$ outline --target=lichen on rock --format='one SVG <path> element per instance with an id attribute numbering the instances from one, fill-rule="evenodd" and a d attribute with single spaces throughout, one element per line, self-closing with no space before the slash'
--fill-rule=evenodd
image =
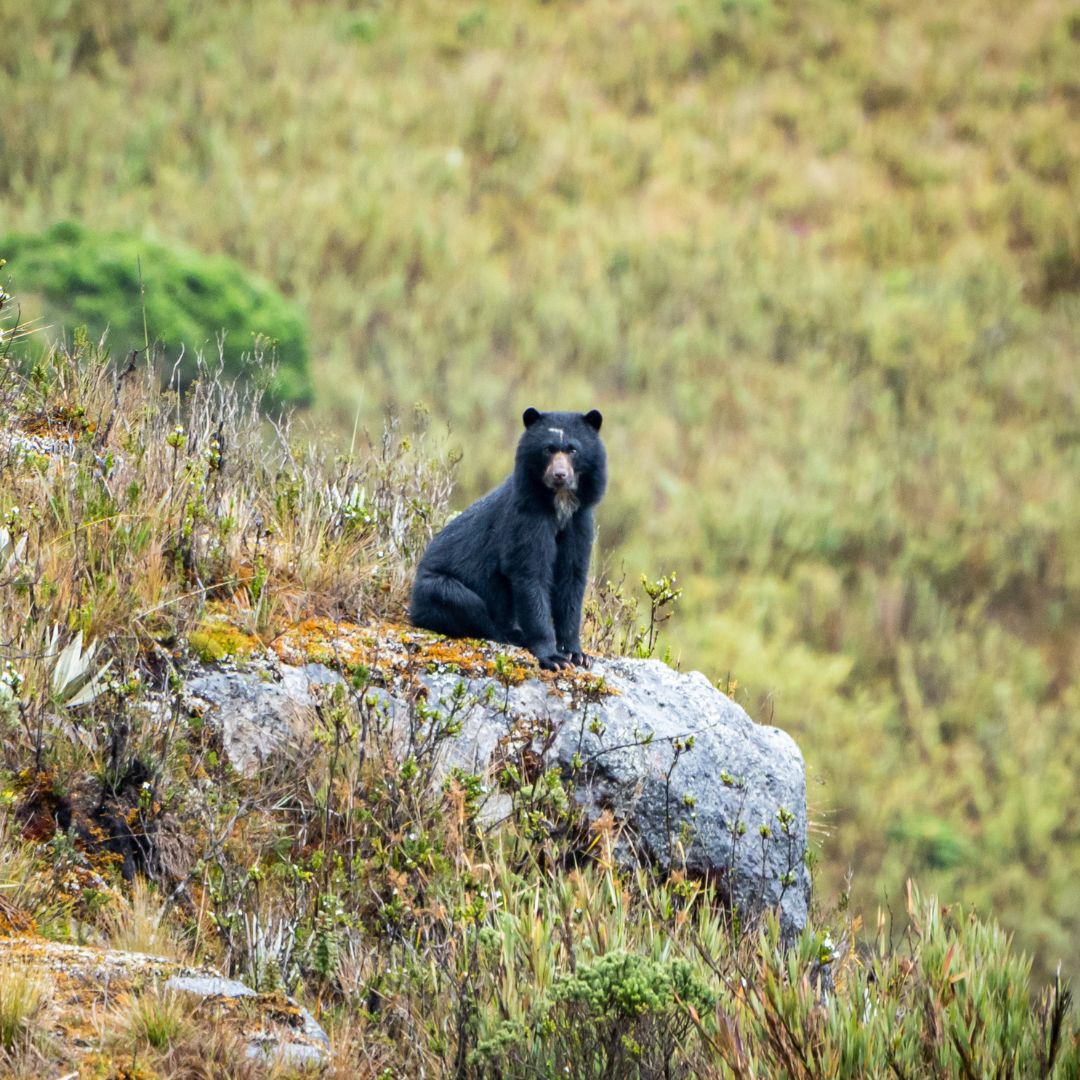
<path id="1" fill-rule="evenodd" d="M 103 1016 L 119 1002 L 153 991 L 189 995 L 191 1015 L 211 1019 L 215 1026 L 224 1025 L 247 1043 L 249 1055 L 291 1066 L 322 1066 L 330 1049 L 327 1035 L 309 1012 L 282 993 L 261 994 L 208 968 L 186 966 L 166 958 L 140 953 L 59 943 L 29 934 L 0 938 L 0 965 L 16 966 L 39 981 L 49 1002 L 43 1025 L 76 1057 L 93 1051 Z"/>

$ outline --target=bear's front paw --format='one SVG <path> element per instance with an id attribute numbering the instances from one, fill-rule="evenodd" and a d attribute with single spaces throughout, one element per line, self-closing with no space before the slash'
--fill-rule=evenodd
<path id="1" fill-rule="evenodd" d="M 589 668 L 592 659 L 581 650 L 580 645 L 576 648 L 558 644 L 557 649 L 560 653 L 564 654 L 574 666 Z"/>
<path id="2" fill-rule="evenodd" d="M 559 670 L 573 668 L 573 662 L 569 657 L 558 652 L 541 655 L 537 654 L 537 660 L 541 668 L 547 670 Z"/>

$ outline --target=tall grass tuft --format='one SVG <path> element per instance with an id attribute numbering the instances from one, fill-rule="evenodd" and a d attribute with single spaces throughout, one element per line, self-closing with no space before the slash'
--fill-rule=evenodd
<path id="1" fill-rule="evenodd" d="M 38 1033 L 35 1026 L 50 1000 L 50 991 L 36 974 L 9 961 L 0 966 L 0 1048 L 9 1055 L 16 1056 L 34 1040 Z"/>
<path id="2" fill-rule="evenodd" d="M 166 1051 L 191 1031 L 191 1003 L 190 996 L 178 993 L 149 990 L 131 997 L 117 1014 L 117 1027 L 125 1032 L 133 1042 L 158 1051 Z"/>

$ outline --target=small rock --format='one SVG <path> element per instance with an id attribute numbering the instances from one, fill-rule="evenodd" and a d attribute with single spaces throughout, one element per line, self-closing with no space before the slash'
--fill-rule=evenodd
<path id="1" fill-rule="evenodd" d="M 19 967 L 43 980 L 51 990 L 49 997 L 55 1005 L 52 1031 L 69 1045 L 89 1050 L 93 1045 L 77 1033 L 96 1026 L 96 1018 L 126 993 L 136 994 L 149 985 L 188 994 L 212 1006 L 243 998 L 252 1002 L 251 1008 L 229 1012 L 226 1008 L 216 1020 L 231 1027 L 247 1042 L 249 1055 L 293 1065 L 320 1066 L 325 1062 L 331 1045 L 324 1031 L 307 1010 L 283 994 L 258 994 L 238 981 L 223 977 L 212 969 L 186 966 L 165 958 L 147 954 L 64 944 L 28 935 L 0 939 L 0 963 Z"/>

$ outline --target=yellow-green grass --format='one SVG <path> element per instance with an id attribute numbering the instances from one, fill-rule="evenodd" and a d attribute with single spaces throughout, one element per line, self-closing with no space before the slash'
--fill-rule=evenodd
<path id="1" fill-rule="evenodd" d="M 294 993 L 319 1012 L 333 1038 L 327 1075 L 579 1075 L 755 1076 L 776 1074 L 799 1053 L 798 1076 L 836 1072 L 992 1075 L 1016 1063 L 1019 1074 L 1074 1076 L 1080 1044 L 1064 986 L 1039 978 L 997 924 L 908 890 L 868 933 L 845 897 L 819 892 L 808 929 L 785 948 L 775 920 L 733 917 L 711 884 L 681 870 L 619 867 L 620 825 L 609 812 L 587 827 L 559 770 L 538 774 L 531 748 L 509 746 L 498 777 L 454 771 L 442 785 L 429 782 L 470 698 L 464 680 L 452 710 L 435 712 L 421 694 L 406 696 L 391 718 L 374 689 L 436 661 L 462 670 L 485 657 L 459 643 L 399 641 L 376 662 L 374 614 L 398 607 L 422 537 L 445 517 L 446 465 L 398 434 L 346 461 L 304 452 L 284 431 L 263 442 L 258 419 L 231 391 L 206 381 L 184 406 L 149 381 L 114 382 L 95 350 L 83 343 L 74 355 L 54 351 L 27 375 L 0 364 L 0 507 L 9 535 L 0 583 L 4 678 L 0 914 L 14 950 L 0 981 L 5 1043 L 0 1060 L 23 1076 L 93 1067 L 95 1059 L 138 1063 L 147 1077 L 296 1075 L 296 1068 L 263 1065 L 211 1017 L 146 983 L 102 1009 L 56 1011 L 57 994 L 38 994 L 16 957 L 34 933 L 211 962 L 260 991 Z M 234 772 L 219 736 L 183 691 L 186 654 L 208 623 L 229 659 L 272 676 L 259 645 L 269 637 L 282 659 L 333 661 L 350 682 L 323 693 L 298 726 L 307 736 L 251 777 Z M 675 583 L 666 579 L 647 585 L 652 611 L 632 612 L 626 592 L 597 589 L 590 598 L 589 630 L 598 639 L 650 651 L 653 625 L 671 609 Z M 102 664 L 90 641 L 112 655 L 87 700 L 57 691 L 77 668 Z M 939 864 L 964 852 L 963 844 L 926 814 L 919 820 Z M 837 695 L 845 672 L 815 671 L 809 643 L 802 660 L 807 686 Z M 483 803 L 496 793 L 511 805 L 499 829 L 484 822 Z M 77 627 L 86 634 L 57 680 L 58 646 Z M 522 672 L 503 655 L 490 664 L 500 681 L 514 682 Z M 295 1022 L 298 1009 L 278 996 L 274 1017 Z M 288 629 L 291 608 L 317 615 Z M 919 747 L 933 749 L 931 726 L 922 725 Z M 367 628 L 339 619 L 355 607 Z M 77 1046 L 65 1032 L 89 1023 Z M 795 584 L 826 588 L 801 574 Z"/>

